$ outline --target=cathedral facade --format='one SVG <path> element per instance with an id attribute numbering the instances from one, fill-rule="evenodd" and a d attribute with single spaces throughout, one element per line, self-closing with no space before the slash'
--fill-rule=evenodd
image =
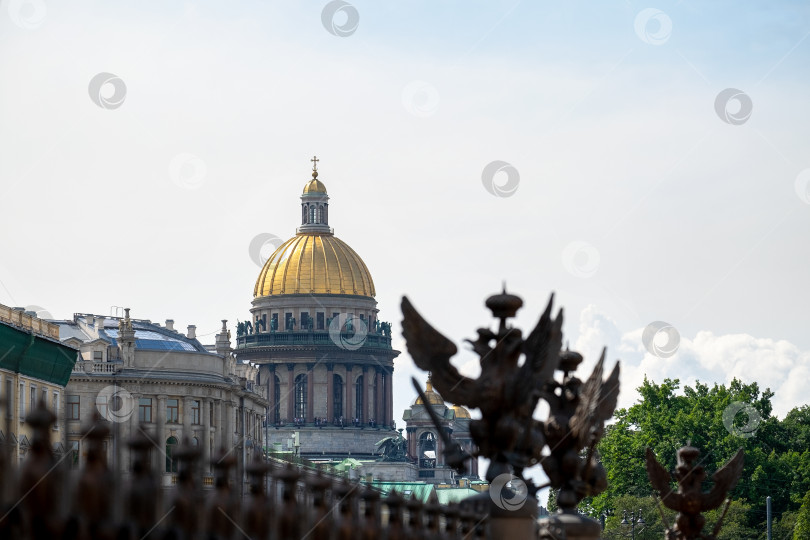
<path id="1" fill-rule="evenodd" d="M 361 257 L 347 244 L 335 236 L 329 224 L 329 198 L 325 185 L 318 179 L 317 160 L 301 196 L 301 223 L 294 236 L 282 244 L 266 261 L 255 283 L 250 321 L 237 325 L 237 359 L 259 365 L 258 382 L 266 388 L 269 404 L 267 428 L 269 441 L 294 440 L 299 455 L 322 458 L 373 455 L 375 444 L 394 429 L 393 396 L 393 360 L 400 353 L 392 348 L 390 323 L 380 321 L 372 277 Z"/>

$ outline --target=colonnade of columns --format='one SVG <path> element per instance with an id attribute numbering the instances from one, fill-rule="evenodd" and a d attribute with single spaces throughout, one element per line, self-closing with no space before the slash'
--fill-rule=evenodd
<path id="1" fill-rule="evenodd" d="M 181 415 L 175 422 L 167 421 L 167 402 L 170 396 L 163 394 L 152 396 L 132 392 L 132 413 L 121 421 L 113 423 L 113 435 L 117 438 L 114 449 L 116 460 L 123 471 L 131 470 L 133 455 L 127 443 L 131 440 L 142 430 L 153 439 L 155 447 L 152 452 L 152 466 L 155 471 L 166 471 L 167 445 L 170 436 L 175 436 L 179 445 L 185 437 L 192 441 L 195 437 L 200 448 L 204 471 L 209 472 L 211 459 L 220 448 L 230 449 L 245 442 L 237 439 L 237 425 L 236 414 L 239 405 L 231 399 L 189 396 L 174 398 L 182 402 Z M 262 408 L 254 410 L 245 410 L 245 424 L 238 435 L 261 442 L 262 434 L 262 420 L 266 411 Z M 151 399 L 150 421 L 140 422 L 140 400 L 144 397 Z M 199 417 L 193 413 L 199 403 Z"/>
<path id="2" fill-rule="evenodd" d="M 312 423 L 317 418 L 326 418 L 327 423 L 331 423 L 336 417 L 343 416 L 345 425 L 350 426 L 355 418 L 365 423 L 373 419 L 377 425 L 393 425 L 393 416 L 392 367 L 328 363 L 322 364 L 289 363 L 268 364 L 264 366 L 263 383 L 266 384 L 271 423 L 277 418 L 282 422 L 292 422 L 296 417 L 296 380 L 301 381 L 298 376 L 304 375 L 306 380 L 305 413 L 301 419 L 305 422 Z M 335 410 L 335 396 L 336 390 L 334 380 L 336 373 L 342 380 L 341 397 L 342 411 Z M 357 383 L 362 375 L 362 409 L 357 411 Z M 315 392 L 326 392 L 325 404 L 320 400 L 316 407 Z M 337 366 L 345 368 L 345 373 L 338 373 Z M 276 405 L 279 410 L 276 417 Z"/>

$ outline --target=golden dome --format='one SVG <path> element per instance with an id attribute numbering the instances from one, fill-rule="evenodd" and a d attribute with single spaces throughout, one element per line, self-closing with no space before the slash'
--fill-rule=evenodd
<path id="1" fill-rule="evenodd" d="M 326 194 L 327 192 L 325 186 L 322 182 L 317 179 L 317 171 L 313 171 L 313 179 L 306 184 L 303 191 L 303 194 L 314 193 L 321 193 Z"/>
<path id="2" fill-rule="evenodd" d="M 455 418 L 460 419 L 467 419 L 471 418 L 470 412 L 464 407 L 459 405 L 453 405 L 453 409 L 455 413 Z"/>
<path id="3" fill-rule="evenodd" d="M 429 404 L 434 405 L 443 405 L 444 401 L 441 397 L 437 392 L 433 390 L 432 386 L 432 382 L 430 376 L 426 382 L 425 395 Z M 424 403 L 420 395 L 413 404 L 416 405 L 423 405 Z"/>
<path id="4" fill-rule="evenodd" d="M 254 290 L 254 297 L 289 294 L 344 294 L 374 297 L 376 293 L 370 273 L 363 261 L 354 250 L 338 238 L 330 234 L 299 233 L 281 245 L 265 263 L 258 277 Z"/>

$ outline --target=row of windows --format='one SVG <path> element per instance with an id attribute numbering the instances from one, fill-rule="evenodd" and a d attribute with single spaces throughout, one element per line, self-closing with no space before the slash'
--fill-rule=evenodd
<path id="1" fill-rule="evenodd" d="M 67 395 L 66 420 L 81 420 L 80 414 L 81 408 L 81 395 Z M 138 419 L 142 422 L 153 422 L 153 411 L 152 398 L 139 398 L 137 405 Z M 117 403 L 108 403 L 107 396 L 100 395 L 95 398 L 94 402 L 102 417 L 109 418 L 109 408 L 112 404 L 114 412 L 118 413 L 125 404 Z M 179 409 L 179 398 L 167 398 L 166 403 L 166 422 L 180 422 Z M 197 400 L 191 400 L 191 424 L 201 424 L 201 402 Z M 210 425 L 215 427 L 214 416 L 214 404 L 210 402 L 208 410 Z M 129 412 L 124 410 L 124 414 Z"/>
<path id="2" fill-rule="evenodd" d="M 309 313 L 301 311 L 300 314 L 300 320 L 296 320 L 293 312 L 285 312 L 283 326 L 279 326 L 279 313 L 272 313 L 268 324 L 267 318 L 267 314 L 263 314 L 256 322 L 257 328 L 261 327 L 263 331 L 296 330 L 306 329 L 325 330 L 328 323 L 325 312 L 316 312 L 315 317 L 311 317 Z M 332 312 L 332 318 L 336 318 L 342 315 L 338 312 Z M 365 314 L 356 315 L 365 322 Z M 351 321 L 349 317 L 346 324 L 351 326 Z"/>
<path id="3" fill-rule="evenodd" d="M 308 396 L 307 392 L 308 378 L 306 374 L 299 374 L 294 381 L 294 418 L 307 418 L 308 412 Z M 361 422 L 365 422 L 364 407 L 365 403 L 364 376 L 360 375 L 356 380 L 354 389 L 355 393 L 353 403 L 354 408 L 350 419 L 357 419 Z M 333 412 L 334 418 L 326 420 L 330 421 L 344 417 L 344 404 L 343 400 L 344 388 L 343 378 L 337 374 L 333 374 Z M 280 414 L 281 400 L 280 381 L 279 376 L 274 376 L 274 420 L 276 424 L 281 421 Z M 372 389 L 375 403 L 377 402 L 378 389 L 375 384 Z M 382 417 L 385 418 L 385 404 L 383 404 L 383 411 L 379 411 Z M 386 379 L 383 375 L 382 382 L 385 389 Z"/>
<path id="4" fill-rule="evenodd" d="M 37 384 L 29 383 L 27 387 L 25 382 L 19 382 L 18 398 L 19 418 L 21 421 L 25 419 L 26 410 L 32 410 L 36 408 L 41 400 L 55 411 L 59 411 L 59 391 L 53 390 L 50 397 L 48 387 L 38 388 Z M 5 383 L 5 393 L 2 400 L 10 403 L 14 403 L 14 381 L 10 378 L 6 378 Z M 13 411 L 9 408 L 7 411 L 7 418 L 13 418 Z M 54 429 L 58 429 L 55 424 Z"/>
<path id="5" fill-rule="evenodd" d="M 165 472 L 170 473 L 176 473 L 178 469 L 178 460 L 175 455 L 175 450 L 179 443 L 178 438 L 171 436 L 166 440 L 165 453 Z M 68 443 L 68 450 L 71 454 L 71 463 L 74 468 L 78 468 L 79 464 L 79 451 L 81 442 L 78 440 L 70 440 Z M 199 446 L 200 441 L 197 437 L 193 437 L 190 442 L 194 447 Z M 107 441 L 103 441 L 103 447 L 104 453 L 108 451 Z M 211 452 L 213 452 L 213 440 L 210 440 L 209 443 Z"/>

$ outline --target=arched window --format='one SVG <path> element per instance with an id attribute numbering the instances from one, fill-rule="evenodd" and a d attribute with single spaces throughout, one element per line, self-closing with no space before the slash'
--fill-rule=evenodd
<path id="1" fill-rule="evenodd" d="M 199 446 L 199 440 L 197 437 L 193 437 L 191 441 L 192 446 L 195 447 Z"/>
<path id="2" fill-rule="evenodd" d="M 273 411 L 273 422 L 277 424 L 280 423 L 280 407 L 281 403 L 280 386 L 280 378 L 276 375 L 272 378 L 274 378 L 274 383 L 273 394 L 274 398 Z"/>
<path id="3" fill-rule="evenodd" d="M 295 412 L 294 417 L 305 419 L 307 416 L 307 375 L 301 374 L 295 378 L 295 392 L 294 396 Z"/>
<path id="4" fill-rule="evenodd" d="M 359 419 L 361 423 L 364 421 L 364 413 L 363 415 L 364 407 L 364 390 L 364 376 L 362 375 L 357 378 L 355 386 L 355 418 Z"/>
<path id="5" fill-rule="evenodd" d="M 313 205 L 309 207 L 309 223 L 315 223 L 316 221 L 316 207 Z"/>
<path id="6" fill-rule="evenodd" d="M 334 418 L 339 418 L 343 416 L 343 381 L 340 375 L 335 374 L 333 377 L 333 406 Z"/>
<path id="7" fill-rule="evenodd" d="M 177 460 L 174 456 L 174 452 L 178 443 L 177 437 L 172 436 L 167 439 L 166 444 L 166 469 L 165 469 L 167 473 L 177 473 Z"/>
<path id="8" fill-rule="evenodd" d="M 419 468 L 436 468 L 436 435 L 432 432 L 428 431 L 421 434 L 418 441 Z"/>

